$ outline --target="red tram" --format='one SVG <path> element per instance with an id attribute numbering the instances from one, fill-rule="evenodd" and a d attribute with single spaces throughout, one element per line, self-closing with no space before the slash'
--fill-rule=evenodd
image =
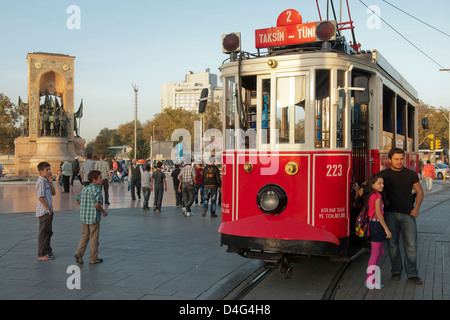
<path id="1" fill-rule="evenodd" d="M 414 170 L 418 171 L 417 121 L 417 93 L 378 51 L 360 51 L 358 45 L 350 46 L 340 32 L 346 27 L 334 21 L 325 21 L 303 24 L 301 16 L 296 10 L 286 10 L 279 16 L 276 27 L 255 31 L 257 54 L 244 53 L 240 49 L 240 34 L 223 35 L 223 51 L 231 55 L 220 68 L 224 91 L 222 104 L 225 138 L 222 169 L 222 222 L 219 229 L 222 244 L 228 246 L 228 251 L 250 258 L 267 259 L 291 258 L 302 256 L 344 256 L 353 228 L 351 221 L 351 183 L 365 181 L 368 177 L 389 165 L 387 153 L 393 146 L 403 148 L 406 154 L 405 165 Z"/>

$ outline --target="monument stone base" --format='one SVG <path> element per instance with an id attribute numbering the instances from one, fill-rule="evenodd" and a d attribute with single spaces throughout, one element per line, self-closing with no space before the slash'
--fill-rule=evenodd
<path id="1" fill-rule="evenodd" d="M 15 140 L 15 175 L 22 178 L 29 177 L 35 177 L 39 175 L 37 167 L 38 164 L 43 161 L 49 162 L 52 168 L 52 173 L 55 175 L 60 166 L 61 162 L 67 160 L 72 162 L 77 157 L 84 160 L 86 139 L 79 138 L 77 137 L 72 140 L 66 138 L 56 137 L 40 137 L 35 140 L 32 140 L 28 137 L 20 137 Z"/>

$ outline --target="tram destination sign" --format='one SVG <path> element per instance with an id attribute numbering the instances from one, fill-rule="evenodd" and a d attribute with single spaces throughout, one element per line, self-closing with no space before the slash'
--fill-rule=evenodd
<path id="1" fill-rule="evenodd" d="M 268 28 L 255 30 L 255 38 L 256 48 L 266 48 L 271 47 L 293 45 L 297 44 L 318 42 L 319 41 L 334 40 L 336 31 L 336 21 L 323 21 L 306 23 L 302 23 L 302 17 L 296 10 L 290 9 L 280 14 L 277 21 L 277 27 Z"/>

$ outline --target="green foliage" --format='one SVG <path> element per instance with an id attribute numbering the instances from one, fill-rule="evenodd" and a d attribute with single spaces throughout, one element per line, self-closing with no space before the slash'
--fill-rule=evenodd
<path id="1" fill-rule="evenodd" d="M 450 110 L 446 109 L 442 107 L 436 108 L 423 103 L 420 103 L 418 107 L 419 136 L 419 143 L 422 142 L 418 149 L 430 149 L 430 139 L 425 137 L 433 133 L 436 140 L 441 140 L 441 148 L 445 149 L 449 149 L 449 124 L 446 119 L 444 115 L 448 118 L 450 117 Z M 428 118 L 429 129 L 423 129 L 421 124 L 423 118 Z"/>
<path id="2" fill-rule="evenodd" d="M 8 97 L 1 93 L 0 94 L 0 153 L 14 153 L 15 150 L 14 141 L 20 134 L 20 129 L 16 127 L 19 117 L 17 106 L 12 103 Z"/>

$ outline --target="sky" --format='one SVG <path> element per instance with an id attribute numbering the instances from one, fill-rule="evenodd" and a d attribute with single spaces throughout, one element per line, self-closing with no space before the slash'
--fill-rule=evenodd
<path id="1" fill-rule="evenodd" d="M 134 120 L 134 92 L 131 84 L 138 85 L 138 118 L 143 124 L 161 110 L 161 85 L 166 82 L 183 82 L 187 71 L 200 72 L 207 68 L 220 76 L 219 67 L 228 56 L 222 53 L 221 42 L 222 33 L 241 32 L 243 51 L 255 53 L 255 30 L 275 26 L 279 14 L 287 9 L 295 9 L 303 16 L 303 22 L 319 21 L 319 17 L 315 0 L 281 0 L 277 1 L 261 0 L 229 0 L 225 1 L 185 0 L 162 1 L 156 0 L 132 0 L 128 1 L 108 0 L 38 0 L 0 0 L 0 91 L 17 104 L 19 96 L 27 103 L 27 54 L 34 52 L 60 53 L 75 56 L 75 112 L 83 98 L 84 112 L 79 133 L 88 142 L 94 139 L 102 128 L 116 129 L 120 125 Z M 394 8 L 382 0 L 349 0 L 351 17 L 354 22 L 356 39 L 364 50 L 378 50 L 419 93 L 419 99 L 432 106 L 450 108 L 450 72 L 441 72 L 440 68 L 450 68 L 450 37 L 423 24 Z M 449 0 L 388 0 L 394 5 L 449 35 L 450 29 L 447 22 L 450 5 Z M 372 7 L 382 18 L 422 51 L 417 49 L 366 8 L 362 3 Z M 326 16 L 326 0 L 319 0 L 322 17 Z M 344 5 L 343 22 L 349 19 Z M 75 4 L 79 9 L 78 13 L 69 9 Z M 348 31 L 344 33 L 349 42 L 352 36 Z M 335 2 L 338 11 L 339 1 Z"/>

